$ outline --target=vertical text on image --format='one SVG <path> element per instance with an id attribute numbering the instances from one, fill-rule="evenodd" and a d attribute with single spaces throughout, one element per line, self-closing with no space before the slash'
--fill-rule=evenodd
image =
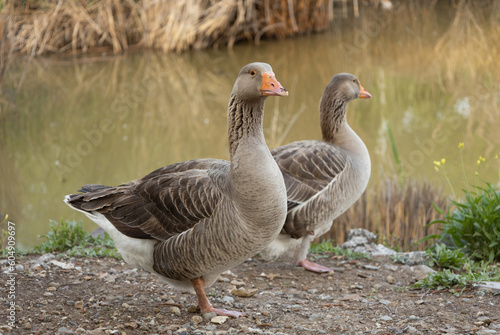
<path id="1" fill-rule="evenodd" d="M 7 234 L 7 244 L 6 248 L 8 265 L 7 276 L 6 284 L 5 284 L 7 291 L 7 323 L 9 327 L 15 328 L 16 313 L 15 301 L 16 303 L 16 275 L 15 271 L 16 269 L 15 265 L 16 261 L 16 228 L 14 222 L 8 221 Z"/>

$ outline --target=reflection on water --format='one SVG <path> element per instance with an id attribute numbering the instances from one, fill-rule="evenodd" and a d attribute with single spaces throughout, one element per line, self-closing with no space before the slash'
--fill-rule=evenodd
<path id="1" fill-rule="evenodd" d="M 42 59 L 33 61 L 26 71 L 22 88 L 14 92 L 25 68 L 22 62 L 15 63 L 5 78 L 3 98 L 12 102 L 14 107 L 0 114 L 0 213 L 8 213 L 11 220 L 17 223 L 17 242 L 26 247 L 38 243 L 37 235 L 48 232 L 50 219 L 82 219 L 89 230 L 96 226 L 61 202 L 65 194 L 74 192 L 87 182 L 114 185 L 140 177 L 161 166 L 178 161 L 201 157 L 227 158 L 226 109 L 232 85 L 242 65 L 254 61 L 264 61 L 272 65 L 278 79 L 291 94 L 287 98 L 269 98 L 266 103 L 265 133 L 270 147 L 301 139 L 319 139 L 318 103 L 326 84 L 336 72 L 355 73 L 373 98 L 367 101 L 356 100 L 349 104 L 348 120 L 368 146 L 373 161 L 372 186 L 383 173 L 390 175 L 397 170 L 386 128 L 391 127 L 402 164 L 402 176 L 429 179 L 444 185 L 443 177 L 435 172 L 432 161 L 447 157 L 448 173 L 461 187 L 460 169 L 454 166 L 459 160 L 457 144 L 465 141 L 464 159 L 471 179 L 477 170 L 485 180 L 496 182 L 498 162 L 492 158 L 500 152 L 500 137 L 494 132 L 500 128 L 499 27 L 481 13 L 473 13 L 485 19 L 471 25 L 469 13 L 460 14 L 463 25 L 470 30 L 461 31 L 462 39 L 444 39 L 457 17 L 424 8 L 402 8 L 396 14 L 365 11 L 363 20 L 346 20 L 338 23 L 327 33 L 280 41 L 264 41 L 259 46 L 239 45 L 232 50 L 193 52 L 180 55 L 167 55 L 151 52 L 99 59 Z M 481 30 L 480 46 L 470 35 Z M 480 154 L 488 159 L 480 167 L 475 163 Z M 462 59 L 457 59 L 456 52 L 460 52 Z"/>

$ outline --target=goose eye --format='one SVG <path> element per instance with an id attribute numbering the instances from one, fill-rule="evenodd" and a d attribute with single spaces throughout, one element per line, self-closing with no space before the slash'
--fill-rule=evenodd
<path id="1" fill-rule="evenodd" d="M 355 79 L 351 80 L 355 83 L 357 83 L 357 80 Z"/>
<path id="2" fill-rule="evenodd" d="M 253 70 L 250 71 L 251 76 L 255 76 L 256 72 Z"/>

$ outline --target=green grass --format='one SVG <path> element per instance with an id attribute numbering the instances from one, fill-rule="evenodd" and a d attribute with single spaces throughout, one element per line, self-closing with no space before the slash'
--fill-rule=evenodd
<path id="1" fill-rule="evenodd" d="M 330 254 L 347 257 L 349 259 L 358 259 L 356 260 L 365 259 L 370 259 L 369 255 L 365 253 L 361 253 L 355 252 L 349 249 L 343 249 L 340 247 L 334 247 L 330 239 L 326 241 L 323 241 L 319 243 L 312 243 L 309 252 L 315 256 L 316 258 L 320 258 L 326 254 Z"/>
<path id="2" fill-rule="evenodd" d="M 486 260 L 490 262 L 500 261 L 500 193 L 492 184 L 486 184 L 486 187 L 476 187 L 478 191 L 465 191 L 465 200 L 459 201 L 452 201 L 453 209 L 444 214 L 444 219 L 433 221 L 430 225 L 437 224 L 441 224 L 441 234 L 428 236 L 424 240 L 431 238 L 437 238 L 450 244 L 450 248 L 461 250 L 475 260 Z M 443 213 L 442 209 L 436 208 L 439 212 Z"/>
<path id="3" fill-rule="evenodd" d="M 429 266 L 433 267 L 437 267 L 441 269 L 449 269 L 458 270 L 462 269 L 467 261 L 463 252 L 457 249 L 449 249 L 445 244 L 439 243 L 434 246 L 426 250 L 426 252 L 429 257 Z"/>
<path id="4" fill-rule="evenodd" d="M 497 266 L 485 263 L 486 262 L 475 262 L 473 261 L 469 263 L 465 263 L 463 271 L 455 271 L 451 269 L 444 269 L 432 274 L 428 274 L 428 276 L 414 284 L 412 287 L 426 289 L 444 289 L 455 288 L 462 289 L 470 287 L 474 284 L 486 281 L 500 281 L 500 270 Z"/>
<path id="5" fill-rule="evenodd" d="M 104 237 L 94 237 L 84 230 L 81 222 L 61 220 L 61 222 L 51 221 L 51 229 L 47 234 L 39 237 L 46 239 L 39 245 L 33 248 L 33 252 L 38 253 L 62 252 L 70 256 L 105 256 L 109 257 L 120 258 L 113 241 L 106 233 Z"/>

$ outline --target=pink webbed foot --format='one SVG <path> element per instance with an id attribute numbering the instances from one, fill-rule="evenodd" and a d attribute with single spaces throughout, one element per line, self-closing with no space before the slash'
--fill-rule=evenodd
<path id="1" fill-rule="evenodd" d="M 203 278 L 198 278 L 196 279 L 192 279 L 191 282 L 196 293 L 198 300 L 198 308 L 203 314 L 213 312 L 217 315 L 222 316 L 228 316 L 236 318 L 242 316 L 246 316 L 246 314 L 242 312 L 232 311 L 224 309 L 215 309 L 211 304 L 206 296 L 204 292 L 203 283 Z"/>
<path id="2" fill-rule="evenodd" d="M 298 266 L 300 266 L 309 271 L 317 273 L 326 273 L 333 272 L 334 270 L 328 267 L 323 266 L 309 261 L 305 259 L 299 262 L 298 261 Z"/>

